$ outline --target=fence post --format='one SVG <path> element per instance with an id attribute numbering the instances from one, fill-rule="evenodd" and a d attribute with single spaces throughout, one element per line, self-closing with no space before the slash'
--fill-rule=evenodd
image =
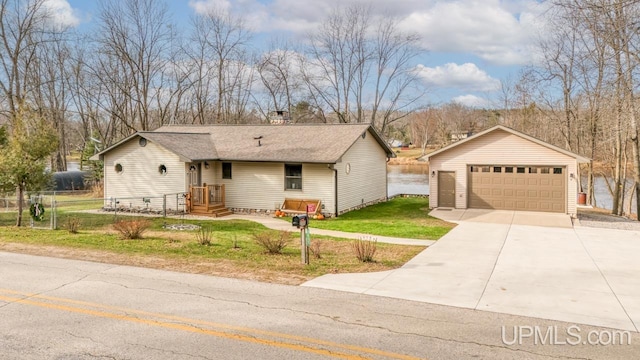
<path id="1" fill-rule="evenodd" d="M 167 216 L 167 195 L 165 194 L 163 194 L 163 217 L 166 218 Z"/>
<path id="2" fill-rule="evenodd" d="M 53 196 L 52 194 L 51 205 L 51 216 L 50 225 L 52 230 L 56 230 L 57 229 L 56 212 L 56 208 L 55 191 Z"/>

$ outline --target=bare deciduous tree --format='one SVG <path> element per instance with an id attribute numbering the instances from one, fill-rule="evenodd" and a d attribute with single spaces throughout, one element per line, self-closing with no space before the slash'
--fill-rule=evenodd
<path id="1" fill-rule="evenodd" d="M 96 38 L 99 45 L 100 59 L 100 78 L 108 81 L 107 88 L 111 90 L 112 109 L 129 130 L 150 130 L 152 126 L 152 107 L 162 95 L 164 86 L 162 74 L 166 69 L 170 49 L 171 29 L 166 5 L 158 0 L 106 0 L 101 2 L 99 18 L 99 31 Z"/>
<path id="2" fill-rule="evenodd" d="M 201 116 L 209 111 L 209 105 L 214 104 L 213 117 L 217 123 L 226 122 L 239 122 L 246 111 L 246 106 L 249 100 L 249 93 L 253 79 L 253 70 L 248 65 L 249 57 L 248 44 L 252 36 L 242 18 L 234 16 L 220 9 L 211 9 L 204 14 L 196 16 L 193 21 L 194 32 L 192 37 L 196 45 L 192 57 L 197 69 L 197 75 L 195 79 L 195 99 L 198 106 L 199 123 L 204 123 L 208 121 Z"/>

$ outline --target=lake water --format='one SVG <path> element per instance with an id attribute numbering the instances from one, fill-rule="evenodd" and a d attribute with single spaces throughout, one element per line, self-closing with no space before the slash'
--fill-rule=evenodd
<path id="1" fill-rule="evenodd" d="M 390 165 L 387 167 L 388 191 L 388 195 L 391 196 L 399 194 L 429 194 L 429 167 L 425 165 Z"/>
<path id="2" fill-rule="evenodd" d="M 389 196 L 400 194 L 429 194 L 429 167 L 424 165 L 388 165 L 388 190 Z M 612 197 L 607 189 L 606 180 L 602 177 L 596 177 L 594 187 L 596 206 L 601 208 L 612 209 Z M 633 183 L 632 181 L 628 181 L 627 188 L 630 189 Z M 633 204 L 632 212 L 635 213 L 635 200 Z M 583 179 L 583 184 L 586 184 L 586 179 Z M 629 205 L 625 205 L 625 212 L 628 206 Z"/>

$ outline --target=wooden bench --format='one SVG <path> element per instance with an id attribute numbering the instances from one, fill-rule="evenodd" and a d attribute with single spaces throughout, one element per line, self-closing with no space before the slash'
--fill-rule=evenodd
<path id="1" fill-rule="evenodd" d="M 301 199 L 286 199 L 282 205 L 281 210 L 287 213 L 306 213 L 308 208 L 310 214 L 317 214 L 321 212 L 321 200 Z"/>

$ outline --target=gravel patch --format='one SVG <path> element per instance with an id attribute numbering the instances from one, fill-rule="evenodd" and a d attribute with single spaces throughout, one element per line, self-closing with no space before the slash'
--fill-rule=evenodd
<path id="1" fill-rule="evenodd" d="M 200 229 L 200 226 L 192 224 L 172 224 L 168 225 L 164 225 L 163 227 L 164 229 L 173 230 L 177 230 L 182 231 L 187 230 L 187 231 Z"/>
<path id="2" fill-rule="evenodd" d="M 626 230 L 640 231 L 640 222 L 623 217 L 604 213 L 588 211 L 578 212 L 578 217 L 580 226 Z"/>

